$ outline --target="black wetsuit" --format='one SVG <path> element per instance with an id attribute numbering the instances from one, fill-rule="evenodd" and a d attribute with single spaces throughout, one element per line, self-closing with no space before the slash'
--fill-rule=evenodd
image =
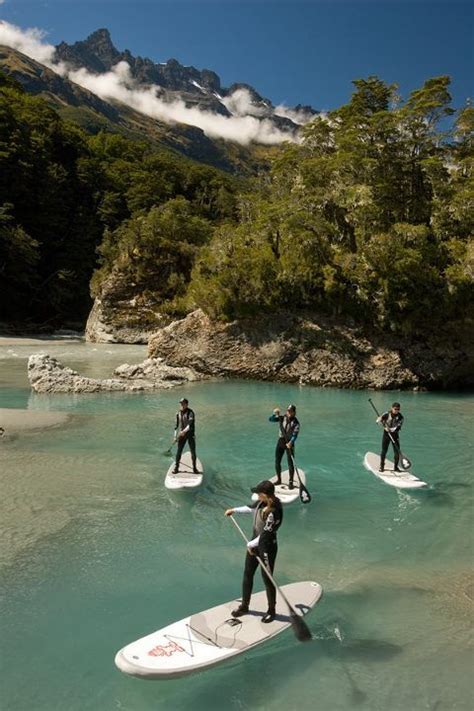
<path id="1" fill-rule="evenodd" d="M 182 453 L 186 442 L 188 443 L 192 459 L 193 469 L 196 469 L 196 456 L 195 433 L 195 413 L 191 408 L 187 408 L 184 410 L 180 410 L 176 415 L 176 425 L 175 430 L 178 437 L 178 443 L 175 462 L 175 468 L 178 469 Z M 178 436 L 181 432 L 183 436 Z"/>
<path id="2" fill-rule="evenodd" d="M 390 412 L 386 412 L 380 417 L 384 428 L 388 428 L 389 432 L 384 429 L 382 440 L 382 445 L 380 459 L 380 467 L 383 469 L 388 448 L 391 442 L 394 450 L 394 465 L 397 470 L 398 468 L 400 447 L 399 442 L 399 432 L 402 426 L 404 419 L 403 415 L 399 412 L 394 415 Z M 393 445 L 392 438 L 395 443 L 396 446 Z"/>
<path id="3" fill-rule="evenodd" d="M 258 537 L 258 546 L 254 546 L 254 550 L 272 574 L 278 549 L 276 533 L 281 524 L 283 517 L 283 512 L 280 500 L 276 497 L 273 509 L 264 517 L 263 511 L 267 505 L 259 500 L 248 507 L 241 507 L 240 512 L 253 511 L 254 516 L 253 525 L 253 540 L 249 544 L 253 544 Z M 242 591 L 242 605 L 248 607 L 252 592 L 254 575 L 259 564 L 256 556 L 247 552 L 245 562 Z M 268 611 L 274 614 L 276 603 L 276 589 L 262 568 L 262 577 L 265 585 L 268 603 Z"/>
<path id="4" fill-rule="evenodd" d="M 284 453 L 286 453 L 288 464 L 290 485 L 293 483 L 294 473 L 294 466 L 293 462 L 294 454 L 294 444 L 299 433 L 300 428 L 300 424 L 296 416 L 290 417 L 287 415 L 281 416 L 273 414 L 268 421 L 279 423 L 279 438 L 276 445 L 275 452 L 275 471 L 279 481 L 281 478 L 281 461 Z M 286 446 L 288 442 L 292 444 L 291 450 Z"/>

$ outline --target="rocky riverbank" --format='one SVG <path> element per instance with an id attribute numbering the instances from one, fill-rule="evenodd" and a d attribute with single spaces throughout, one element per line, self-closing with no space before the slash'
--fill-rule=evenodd
<path id="1" fill-rule="evenodd" d="M 166 363 L 176 366 L 190 366 L 197 372 L 208 375 L 246 378 L 348 388 L 401 389 L 472 387 L 474 383 L 474 347 L 467 334 L 463 333 L 456 339 L 448 334 L 435 334 L 431 340 L 403 340 L 388 336 L 369 334 L 358 328 L 326 318 L 285 314 L 224 323 L 211 321 L 200 309 L 184 318 L 158 330 L 149 340 L 149 357 L 162 357 Z"/>

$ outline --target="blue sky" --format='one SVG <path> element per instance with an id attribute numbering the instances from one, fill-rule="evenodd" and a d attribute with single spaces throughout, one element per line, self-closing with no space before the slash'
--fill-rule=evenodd
<path id="1" fill-rule="evenodd" d="M 246 0 L 80 0 L 0 0 L 0 17 L 23 28 L 34 26 L 46 30 L 49 43 L 82 39 L 99 27 L 109 27 L 115 45 L 159 62 L 174 57 L 183 63 L 214 70 L 220 75 L 225 87 L 236 81 L 249 83 L 274 103 L 309 104 L 318 109 L 332 109 L 348 101 L 352 88 L 350 80 L 375 74 L 388 82 L 397 82 L 403 96 L 432 76 L 448 73 L 453 79 L 452 92 L 455 106 L 463 105 L 467 97 L 473 97 L 473 5 L 462 2 L 432 2 L 428 0 L 325 0 Z"/>

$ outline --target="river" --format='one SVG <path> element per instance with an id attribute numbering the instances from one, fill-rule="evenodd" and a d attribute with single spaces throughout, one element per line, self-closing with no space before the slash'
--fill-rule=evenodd
<path id="1" fill-rule="evenodd" d="M 253 711 L 321 710 L 418 711 L 470 710 L 472 706 L 473 508 L 473 467 L 474 395 L 459 393 L 372 393 L 242 381 L 193 382 L 178 389 L 136 394 L 35 395 L 29 390 L 25 364 L 30 353 L 45 351 L 86 375 L 106 377 L 118 363 L 142 361 L 147 352 L 144 346 L 97 345 L 65 340 L 0 339 L 0 407 L 69 413 L 67 424 L 3 437 L 0 441 L 0 535 L 2 711 L 126 711 L 247 709 Z M 324 597 L 307 619 L 314 640 L 301 645 L 289 631 L 229 664 L 184 679 L 149 683 L 122 675 L 114 666 L 114 653 L 128 642 L 182 617 L 239 596 L 244 555 L 241 538 L 223 514 L 224 508 L 249 502 L 249 486 L 272 474 L 276 429 L 267 419 L 275 405 L 284 408 L 290 402 L 296 403 L 302 430 L 296 446 L 297 462 L 306 472 L 313 503 L 286 508 L 275 574 L 280 583 L 312 578 L 323 585 Z M 365 451 L 379 451 L 380 434 L 367 400 L 370 395 L 380 410 L 400 399 L 405 419 L 401 440 L 416 473 L 430 484 L 427 490 L 405 493 L 384 484 L 362 467 Z M 205 486 L 190 495 L 170 494 L 162 485 L 170 459 L 163 455 L 171 440 L 178 399 L 185 393 L 196 413 L 198 453 L 206 469 Z"/>

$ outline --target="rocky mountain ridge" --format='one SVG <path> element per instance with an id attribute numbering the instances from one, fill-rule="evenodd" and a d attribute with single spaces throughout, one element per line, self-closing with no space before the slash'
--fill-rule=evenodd
<path id="1" fill-rule="evenodd" d="M 133 56 L 129 50 L 119 51 L 113 44 L 109 31 L 104 27 L 95 31 L 84 40 L 78 41 L 71 45 L 63 42 L 56 46 L 57 60 L 65 62 L 74 69 L 85 69 L 99 75 L 110 71 L 120 62 L 126 62 L 130 68 L 131 75 L 138 86 L 148 86 L 153 85 L 161 88 L 163 96 L 167 102 L 182 98 L 187 107 L 197 107 L 226 117 L 248 115 L 269 120 L 278 128 L 289 133 L 290 138 L 300 127 L 297 116 L 310 118 L 318 113 L 312 107 L 299 105 L 288 110 L 294 118 L 279 113 L 270 100 L 261 96 L 252 86 L 246 83 L 235 83 L 227 88 L 222 86 L 220 78 L 216 72 L 208 69 L 199 70 L 192 66 L 185 66 L 173 58 L 163 63 L 156 63 L 147 57 Z M 237 95 L 238 102 L 231 99 Z"/>

